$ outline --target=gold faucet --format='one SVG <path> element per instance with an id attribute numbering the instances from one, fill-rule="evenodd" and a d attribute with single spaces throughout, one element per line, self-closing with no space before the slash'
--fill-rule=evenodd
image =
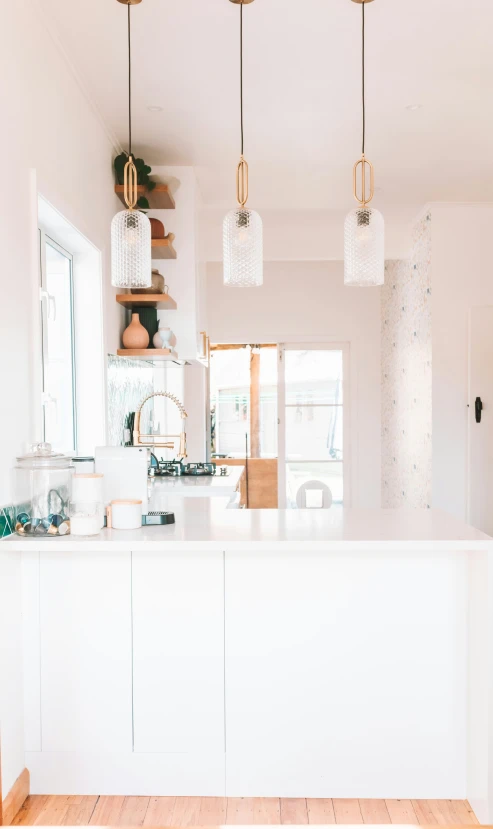
<path id="1" fill-rule="evenodd" d="M 178 459 L 183 459 L 187 458 L 187 453 L 185 423 L 187 418 L 187 414 L 184 407 L 177 397 L 168 392 L 156 392 L 147 396 L 140 405 L 135 417 L 133 436 L 133 445 L 136 446 L 140 445 L 171 449 L 175 449 L 175 444 L 174 440 L 170 442 L 169 438 L 179 438 L 180 442 L 179 446 Z M 168 398 L 176 405 L 180 412 L 182 420 L 182 430 L 180 435 L 147 435 L 140 432 L 141 415 L 144 405 L 152 398 L 158 396 Z M 159 442 L 155 439 L 167 441 L 165 443 Z"/>

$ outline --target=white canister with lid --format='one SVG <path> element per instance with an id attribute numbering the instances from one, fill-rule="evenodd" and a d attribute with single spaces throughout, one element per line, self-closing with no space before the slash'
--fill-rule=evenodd
<path id="1" fill-rule="evenodd" d="M 104 513 L 103 484 L 104 478 L 103 474 L 97 473 L 88 473 L 84 474 L 74 474 L 72 480 L 72 503 L 80 505 L 86 504 L 91 505 L 96 504 L 100 522 L 100 530 L 104 525 Z M 89 513 L 93 513 L 92 507 Z M 80 514 L 80 508 L 77 513 Z"/>
<path id="2" fill-rule="evenodd" d="M 142 526 L 142 500 L 113 500 L 108 507 L 107 512 L 107 526 L 114 529 L 127 530 L 140 529 Z"/>

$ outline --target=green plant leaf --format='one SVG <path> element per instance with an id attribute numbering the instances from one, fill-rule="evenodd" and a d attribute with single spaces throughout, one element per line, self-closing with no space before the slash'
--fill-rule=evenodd
<path id="1" fill-rule="evenodd" d="M 150 209 L 150 206 L 147 198 L 143 196 L 142 196 L 138 199 L 137 203 L 137 207 L 142 210 Z"/>

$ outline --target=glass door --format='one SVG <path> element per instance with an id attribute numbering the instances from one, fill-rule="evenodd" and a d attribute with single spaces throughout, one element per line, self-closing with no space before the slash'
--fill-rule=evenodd
<path id="1" fill-rule="evenodd" d="M 278 392 L 279 400 L 279 508 L 297 508 L 296 496 L 301 485 L 309 481 L 317 481 L 329 487 L 334 508 L 349 504 L 349 489 L 346 471 L 348 435 L 347 413 L 348 405 L 345 378 L 348 374 L 348 345 L 281 344 L 278 348 L 279 378 Z"/>

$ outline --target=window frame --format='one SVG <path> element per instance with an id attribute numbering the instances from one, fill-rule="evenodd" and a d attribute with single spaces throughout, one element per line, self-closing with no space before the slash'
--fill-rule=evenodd
<path id="1" fill-rule="evenodd" d="M 74 255 L 63 246 L 40 226 L 38 230 L 39 248 L 39 288 L 40 310 L 41 340 L 41 424 L 43 441 L 46 441 L 46 423 L 45 412 L 47 401 L 45 397 L 48 393 L 45 387 L 45 358 L 48 353 L 48 327 L 50 308 L 50 298 L 47 283 L 46 248 L 47 244 L 70 261 L 70 308 L 71 330 L 71 359 L 72 379 L 73 447 L 63 447 L 63 451 L 68 454 L 77 452 L 78 438 L 77 407 L 76 337 L 75 310 L 74 265 Z"/>
<path id="2" fill-rule="evenodd" d="M 287 482 L 286 467 L 288 462 L 286 456 L 286 410 L 285 351 L 342 351 L 343 369 L 343 401 L 342 405 L 343 419 L 343 456 L 342 460 L 343 476 L 343 507 L 347 508 L 351 506 L 351 485 L 350 428 L 351 424 L 350 409 L 350 344 L 346 342 L 304 342 L 278 343 L 278 501 L 279 509 L 287 509 Z M 341 461 L 322 461 L 310 460 L 309 463 L 341 463 Z"/>

